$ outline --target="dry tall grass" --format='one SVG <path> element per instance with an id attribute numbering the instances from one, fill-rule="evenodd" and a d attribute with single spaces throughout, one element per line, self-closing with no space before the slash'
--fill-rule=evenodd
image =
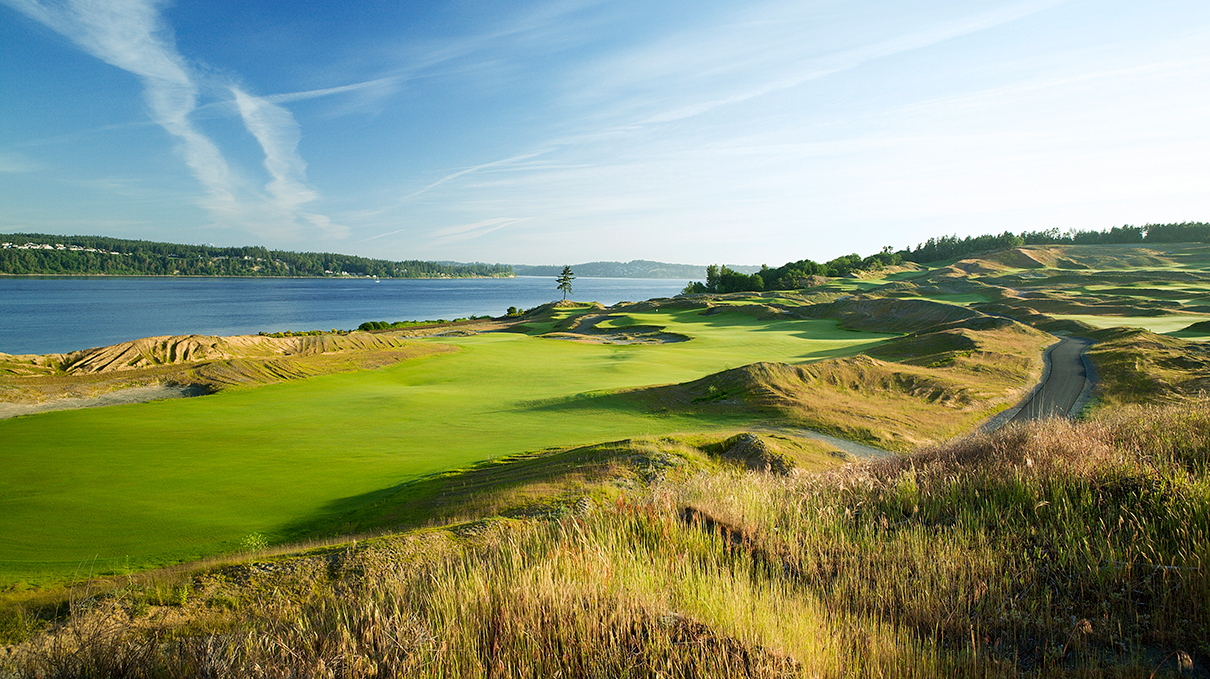
<path id="1" fill-rule="evenodd" d="M 491 677 L 1066 676 L 1145 676 L 1206 671 L 1210 650 L 1210 535 L 1210 403 L 1161 409 L 1132 409 L 1084 425 L 1053 421 L 965 439 L 898 458 L 854 465 L 821 474 L 673 473 L 606 506 L 587 506 L 558 520 L 500 519 L 416 533 L 326 555 L 214 571 L 198 578 L 186 606 L 161 608 L 132 587 L 116 595 L 80 599 L 65 620 L 23 643 L 0 664 L 14 676 Z"/>

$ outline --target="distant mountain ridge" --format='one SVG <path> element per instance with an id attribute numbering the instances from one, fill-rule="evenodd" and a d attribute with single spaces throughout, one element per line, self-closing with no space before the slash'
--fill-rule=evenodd
<path id="1" fill-rule="evenodd" d="M 705 265 L 674 264 L 647 260 L 632 260 L 628 262 L 606 261 L 597 261 L 570 265 L 574 274 L 579 277 L 677 279 L 687 279 L 700 278 L 704 275 Z M 563 265 L 515 265 L 511 266 L 518 276 L 556 276 L 563 270 Z M 733 270 L 750 274 L 759 270 L 759 266 L 728 266 Z"/>

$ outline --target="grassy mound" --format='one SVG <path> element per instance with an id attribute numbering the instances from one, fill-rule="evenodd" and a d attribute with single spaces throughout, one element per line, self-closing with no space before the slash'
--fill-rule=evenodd
<path id="1" fill-rule="evenodd" d="M 1181 312 L 1183 307 L 1179 302 L 1168 300 L 1147 300 L 1120 298 L 1099 298 L 1089 295 L 1064 295 L 1056 293 L 1035 293 L 1025 298 L 1002 303 L 1044 314 L 1089 315 L 1102 315 L 1132 317 L 1141 316 L 1159 316 Z"/>
<path id="2" fill-rule="evenodd" d="M 959 306 L 918 299 L 870 298 L 857 297 L 838 301 L 806 307 L 798 311 L 803 316 L 814 318 L 830 318 L 840 321 L 841 328 L 875 332 L 915 332 L 928 329 L 937 325 L 973 319 L 982 314 Z"/>
<path id="3" fill-rule="evenodd" d="M 1002 303 L 976 304 L 975 309 L 987 314 L 1006 317 L 1046 332 L 1082 336 L 1095 329 L 1093 325 L 1074 319 L 1057 319 L 1053 317 L 1039 312 L 1029 307 L 1020 307 Z"/>
<path id="4" fill-rule="evenodd" d="M 798 365 L 775 362 L 758 362 L 685 383 L 629 391 L 622 395 L 652 410 L 675 413 L 692 412 L 715 415 L 746 412 L 759 416 L 783 418 L 789 422 L 888 450 L 906 450 L 922 443 L 934 442 L 965 431 L 993 413 L 1016 402 L 1041 374 L 1041 351 L 1054 338 L 1010 320 L 977 314 L 932 332 L 917 333 L 884 342 L 861 355 Z"/>
<path id="5" fill-rule="evenodd" d="M 1090 334 L 1097 341 L 1088 352 L 1100 382 L 1095 393 L 1104 406 L 1109 406 L 1133 403 L 1157 403 L 1177 401 L 1187 397 L 1203 395 L 1210 387 L 1210 346 L 1199 342 L 1192 342 L 1135 328 L 1111 328 Z"/>
<path id="6" fill-rule="evenodd" d="M 1182 265 L 1191 261 L 1204 260 L 1205 247 L 1197 244 L 1172 244 L 1167 245 L 1030 245 L 991 252 L 959 261 L 952 266 L 967 272 L 1021 269 L 1114 270 L 1145 268 L 1162 268 Z"/>
<path id="7" fill-rule="evenodd" d="M 1135 409 L 1082 425 L 1051 421 L 958 441 L 895 459 L 857 464 L 821 474 L 781 475 L 689 467 L 652 478 L 605 503 L 582 503 L 558 517 L 499 519 L 424 531 L 305 555 L 208 570 L 183 583 L 143 583 L 78 598 L 65 614 L 0 659 L 15 676 L 454 676 L 673 677 L 1142 676 L 1205 673 L 1210 659 L 1210 476 L 1210 404 L 1199 402 L 1168 409 Z M 37 623 L 30 611 L 7 615 L 10 630 Z"/>

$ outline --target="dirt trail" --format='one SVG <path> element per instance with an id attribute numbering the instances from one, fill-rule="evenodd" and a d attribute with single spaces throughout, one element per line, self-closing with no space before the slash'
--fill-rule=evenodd
<path id="1" fill-rule="evenodd" d="M 1092 383 L 1084 353 L 1092 343 L 1089 339 L 1067 337 L 1051 347 L 1045 355 L 1046 367 L 1042 380 L 1031 396 L 1014 411 L 1008 411 L 992 426 L 984 429 L 993 430 L 1010 423 L 1054 417 L 1075 417 L 1090 389 Z"/>

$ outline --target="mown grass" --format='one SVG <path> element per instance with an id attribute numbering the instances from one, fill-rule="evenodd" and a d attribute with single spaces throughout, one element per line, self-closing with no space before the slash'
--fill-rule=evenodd
<path id="1" fill-rule="evenodd" d="M 1192 324 L 1203 321 L 1210 320 L 1210 316 L 1200 315 L 1176 315 L 1141 317 L 1137 316 L 1110 316 L 1090 314 L 1051 314 L 1052 318 L 1063 320 L 1078 320 L 1098 328 L 1126 327 L 1141 328 L 1159 334 L 1172 333 L 1182 330 Z"/>
<path id="2" fill-rule="evenodd" d="M 854 354 L 895 336 L 889 333 L 856 333 L 839 328 L 835 320 L 772 319 L 756 317 L 742 313 L 718 313 L 703 316 L 698 309 L 651 313 L 628 313 L 620 318 L 603 321 L 598 328 L 623 328 L 633 325 L 657 326 L 666 332 L 693 337 L 696 341 L 672 344 L 662 347 L 661 363 L 669 367 L 708 364 L 716 368 L 712 372 L 753 362 L 750 356 L 782 354 L 782 362 L 798 363 Z M 798 352 L 786 354 L 786 338 L 796 338 L 811 341 L 797 346 Z M 652 384 L 686 381 L 682 379 L 652 380 Z"/>
<path id="3" fill-rule="evenodd" d="M 922 299 L 960 306 L 968 306 L 972 304 L 988 303 L 992 300 L 988 295 L 973 293 L 942 293 L 924 296 L 906 295 L 895 295 L 899 299 Z"/>
<path id="4" fill-rule="evenodd" d="M 425 340 L 458 347 L 457 352 L 411 360 L 384 369 L 331 375 L 190 399 L 46 414 L 0 421 L 0 578 L 0 582 L 44 583 L 78 574 L 134 570 L 236 549 L 247 534 L 262 533 L 275 542 L 302 538 L 408 482 L 484 460 L 557 446 L 570 447 L 629 437 L 678 432 L 708 432 L 742 428 L 754 415 L 651 413 L 633 402 L 594 396 L 629 387 L 693 379 L 732 366 L 763 359 L 796 362 L 855 352 L 881 340 L 883 335 L 838 331 L 832 321 L 787 321 L 772 326 L 746 316 L 695 317 L 689 310 L 644 317 L 694 337 L 681 344 L 650 346 L 591 345 L 504 333 Z"/>
<path id="5" fill-rule="evenodd" d="M 139 591 L 80 600 L 59 625 L 33 637 L 7 657 L 16 676 L 274 676 L 853 677 L 962 676 L 1173 676 L 1184 670 L 1205 673 L 1210 657 L 1210 583 L 1205 570 L 1210 549 L 1210 404 L 1203 401 L 1165 409 L 1134 408 L 1085 424 L 1050 421 L 951 442 L 895 459 L 856 464 L 821 474 L 673 470 L 614 499 L 551 519 L 504 519 L 417 533 L 290 562 L 210 573 L 194 579 L 186 606 L 150 605 Z"/>

